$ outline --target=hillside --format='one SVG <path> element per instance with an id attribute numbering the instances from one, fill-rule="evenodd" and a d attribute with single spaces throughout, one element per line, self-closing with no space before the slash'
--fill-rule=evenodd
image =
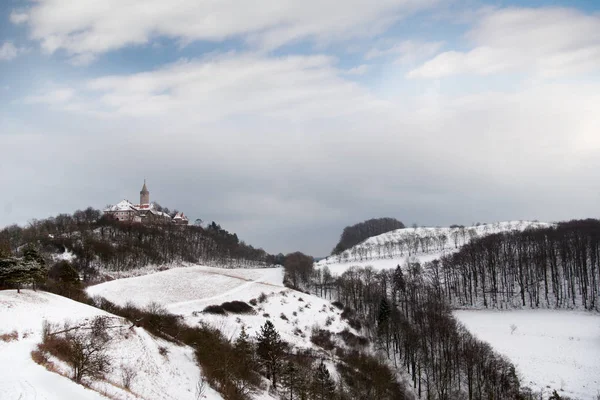
<path id="1" fill-rule="evenodd" d="M 237 337 L 243 324 L 249 334 L 253 336 L 259 332 L 261 326 L 268 320 L 272 321 L 284 340 L 298 347 L 310 349 L 316 348 L 310 341 L 311 329 L 320 327 L 338 333 L 346 329 L 356 334 L 360 334 L 339 317 L 343 311 L 332 306 L 330 302 L 316 296 L 289 289 L 283 286 L 283 272 L 282 268 L 262 269 L 224 269 L 200 266 L 178 268 L 143 276 L 116 280 L 89 287 L 87 291 L 90 296 L 101 296 L 117 304 L 124 305 L 129 302 L 142 307 L 154 302 L 164 306 L 169 312 L 183 316 L 188 324 L 193 326 L 202 321 L 218 328 L 228 337 Z M 206 307 L 232 301 L 256 302 L 255 312 L 244 314 L 218 315 L 202 312 Z"/>
<path id="2" fill-rule="evenodd" d="M 390 269 L 400 265 L 404 265 L 409 258 L 422 263 L 435 260 L 443 256 L 457 251 L 467 243 L 474 239 L 501 232 L 519 231 L 549 227 L 553 224 L 529 221 L 511 221 L 489 224 L 484 224 L 468 227 L 461 226 L 449 227 L 423 227 L 399 229 L 379 235 L 370 237 L 349 249 L 321 260 L 315 264 L 320 268 L 327 266 L 332 274 L 337 275 L 341 274 L 351 266 L 372 267 L 376 270 Z"/>
<path id="3" fill-rule="evenodd" d="M 39 399 L 56 400 L 68 398 L 91 400 L 106 399 L 98 393 L 106 393 L 111 399 L 128 400 L 143 398 L 149 400 L 188 400 L 195 399 L 195 390 L 200 377 L 200 371 L 195 362 L 193 350 L 186 346 L 179 346 L 151 335 L 121 318 L 98 309 L 54 294 L 26 290 L 19 294 L 12 290 L 0 291 L 0 335 L 16 332 L 18 339 L 7 342 L 0 340 L 0 364 L 12 368 L 4 368 L 0 380 L 0 393 L 7 398 L 28 400 Z M 42 320 L 61 327 L 67 322 L 74 325 L 83 324 L 98 316 L 104 316 L 111 319 L 110 339 L 107 351 L 112 367 L 103 380 L 95 380 L 88 383 L 95 391 L 87 389 L 60 375 L 49 371 L 34 362 L 30 353 L 42 339 Z M 123 390 L 123 370 L 135 370 L 130 390 Z M 69 368 L 58 360 L 52 360 L 60 373 L 69 374 Z M 205 392 L 208 399 L 215 400 L 223 398 L 208 387 Z"/>
<path id="4" fill-rule="evenodd" d="M 600 389 L 600 315 L 577 311 L 551 310 L 515 310 L 507 311 L 459 310 L 454 312 L 455 317 L 479 338 L 488 342 L 498 351 L 510 359 L 522 376 L 524 384 L 544 394 L 544 398 L 548 398 L 552 393 L 550 388 L 558 390 L 561 396 L 568 396 L 574 399 L 596 399 Z"/>

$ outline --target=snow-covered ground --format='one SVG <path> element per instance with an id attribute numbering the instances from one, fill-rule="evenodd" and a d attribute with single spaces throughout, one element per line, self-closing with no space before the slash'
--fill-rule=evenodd
<path id="1" fill-rule="evenodd" d="M 153 337 L 141 328 L 136 328 L 120 318 L 91 307 L 54 294 L 25 290 L 20 294 L 13 290 L 0 291 L 0 335 L 17 331 L 18 340 L 7 342 L 0 341 L 0 399 L 51 400 L 72 399 L 97 400 L 105 397 L 33 362 L 30 354 L 41 341 L 42 320 L 61 325 L 65 323 L 79 324 L 101 315 L 111 317 L 111 325 L 118 327 L 110 329 L 111 340 L 107 351 L 112 361 L 113 368 L 106 376 L 106 381 L 92 381 L 92 387 L 97 391 L 108 394 L 114 399 L 132 400 L 141 398 L 151 400 L 174 399 L 189 400 L 195 399 L 195 391 L 200 375 L 200 370 L 195 362 L 193 349 L 186 346 L 179 346 Z M 121 389 L 123 367 L 133 368 L 137 373 L 131 384 L 131 392 Z M 208 387 L 205 393 L 206 399 L 217 400 L 223 397 Z M 69 374 L 69 368 L 57 361 L 57 367 L 64 373 Z M 165 347 L 169 353 L 165 356 L 160 354 L 159 347 Z"/>
<path id="2" fill-rule="evenodd" d="M 288 289 L 283 286 L 283 272 L 282 268 L 256 269 L 224 269 L 200 266 L 178 268 L 139 277 L 116 280 L 89 287 L 88 294 L 94 296 L 100 296 L 121 305 L 131 302 L 139 306 L 144 306 L 152 302 L 158 303 L 174 314 L 182 315 L 188 324 L 193 326 L 203 321 L 216 327 L 228 337 L 236 337 L 244 324 L 249 335 L 255 335 L 267 319 L 272 321 L 284 340 L 303 348 L 314 347 L 310 340 L 312 328 L 318 326 L 336 333 L 346 329 L 358 335 L 340 316 L 341 311 L 331 305 L 329 301 L 318 297 Z M 255 306 L 256 314 L 251 315 L 247 314 L 222 316 L 202 312 L 206 306 L 220 304 L 227 301 L 248 301 L 259 298 L 262 293 L 267 299 Z"/>
<path id="3" fill-rule="evenodd" d="M 129 302 L 141 307 L 153 302 L 163 305 L 175 313 L 180 305 L 186 307 L 199 307 L 203 304 L 221 303 L 225 301 L 249 299 L 257 296 L 262 292 L 270 292 L 274 290 L 283 288 L 283 268 L 243 269 L 226 269 L 202 266 L 192 266 L 194 267 L 175 268 L 164 271 L 137 277 L 119 279 L 89 287 L 87 291 L 90 296 L 100 296 L 120 305 L 124 305 Z"/>
<path id="4" fill-rule="evenodd" d="M 582 400 L 595 400 L 600 393 L 600 315 L 575 311 L 547 310 L 518 310 L 508 311 L 460 310 L 454 312 L 455 317 L 466 326 L 475 336 L 491 344 L 495 350 L 509 358 L 515 365 L 522 378 L 522 383 L 536 391 L 543 391 L 546 399 L 555 388 L 559 394 Z M 512 333 L 511 325 L 517 328 Z"/>
<path id="5" fill-rule="evenodd" d="M 365 267 L 370 266 L 377 270 L 389 269 L 394 268 L 398 265 L 405 265 L 408 258 L 421 263 L 432 261 L 457 250 L 472 239 L 496 233 L 509 231 L 542 228 L 552 226 L 552 224 L 532 221 L 506 221 L 467 227 L 423 227 L 399 229 L 369 238 L 338 255 L 328 257 L 317 262 L 314 266 L 321 268 L 327 266 L 333 275 L 340 275 L 352 266 Z"/>

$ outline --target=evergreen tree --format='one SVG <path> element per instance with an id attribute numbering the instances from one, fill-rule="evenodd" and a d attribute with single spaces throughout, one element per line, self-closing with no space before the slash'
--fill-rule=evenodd
<path id="1" fill-rule="evenodd" d="M 267 378 L 271 380 L 275 389 L 277 386 L 277 380 L 281 367 L 282 360 L 285 354 L 285 350 L 286 344 L 281 339 L 279 335 L 271 321 L 267 320 L 261 329 L 261 331 L 257 338 L 257 353 L 265 367 L 266 374 Z"/>
<path id="2" fill-rule="evenodd" d="M 34 284 L 42 281 L 45 279 L 47 272 L 44 259 L 33 249 L 27 249 L 23 258 L 12 257 L 0 258 L 0 282 L 16 286 L 19 294 L 22 284 Z"/>
<path id="3" fill-rule="evenodd" d="M 391 308 L 389 303 L 387 299 L 383 297 L 380 302 L 378 315 L 377 318 L 378 329 L 380 330 L 385 328 L 386 327 L 390 317 L 391 312 Z"/>
<path id="4" fill-rule="evenodd" d="M 331 377 L 329 372 L 322 360 L 316 371 L 313 381 L 313 398 L 316 400 L 331 400 L 335 393 L 336 385 Z"/>
<path id="5" fill-rule="evenodd" d="M 393 276 L 393 281 L 394 287 L 397 291 L 404 292 L 406 288 L 406 284 L 401 267 L 398 265 L 395 270 Z"/>

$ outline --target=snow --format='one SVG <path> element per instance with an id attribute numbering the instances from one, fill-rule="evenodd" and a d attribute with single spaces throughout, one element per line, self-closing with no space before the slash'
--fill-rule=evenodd
<path id="1" fill-rule="evenodd" d="M 68 398 L 88 400 L 106 399 L 98 393 L 75 383 L 63 376 L 49 371 L 32 361 L 30 353 L 41 340 L 42 320 L 61 325 L 67 321 L 76 324 L 84 323 L 97 316 L 103 315 L 111 318 L 111 325 L 118 326 L 110 330 L 111 340 L 107 351 L 112 360 L 113 368 L 105 377 L 104 381 L 91 381 L 91 386 L 99 392 L 106 393 L 115 399 L 130 400 L 141 398 L 152 400 L 156 399 L 187 400 L 195 399 L 195 388 L 200 376 L 200 370 L 195 362 L 193 349 L 186 346 L 179 346 L 154 337 L 142 329 L 133 327 L 125 320 L 97 309 L 54 294 L 25 290 L 20 294 L 13 290 L 0 291 L 0 334 L 18 331 L 19 341 L 0 342 L 0 365 L 12 367 L 2 369 L 0 376 L 0 398 L 57 400 Z M 137 373 L 131 386 L 131 392 L 121 389 L 121 366 L 133 367 Z M 219 400 L 222 396 L 208 387 L 205 394 L 207 400 Z M 68 367 L 54 359 L 61 373 L 68 374 Z M 168 351 L 167 356 L 160 355 L 159 347 L 165 347 Z"/>
<path id="2" fill-rule="evenodd" d="M 531 387 L 535 391 L 543 391 L 546 399 L 555 388 L 559 394 L 582 400 L 595 399 L 600 392 L 600 315 L 586 312 L 554 310 L 524 310 L 502 311 L 476 310 L 461 310 L 454 312 L 455 317 L 480 339 L 490 343 L 495 350 L 506 356 L 515 364 L 523 385 Z M 511 325 L 516 326 L 515 332 L 511 333 Z"/>
<path id="3" fill-rule="evenodd" d="M 405 265 L 408 258 L 421 263 L 432 261 L 452 252 L 456 252 L 473 238 L 480 237 L 496 233 L 518 230 L 546 228 L 553 224 L 531 221 L 509 221 L 465 227 L 428 227 L 406 228 L 396 230 L 368 238 L 364 241 L 338 255 L 325 258 L 314 264 L 318 269 L 327 266 L 333 275 L 341 275 L 352 266 L 363 267 L 370 266 L 376 270 L 392 269 L 399 265 Z"/>
<path id="4" fill-rule="evenodd" d="M 232 298 L 238 299 L 236 294 L 242 293 L 246 296 L 258 296 L 261 292 L 272 291 L 273 287 L 282 288 L 283 272 L 282 268 L 238 269 L 227 269 L 202 266 L 191 267 L 175 268 L 147 275 L 115 280 L 90 287 L 86 290 L 90 296 L 100 296 L 120 305 L 124 305 L 129 302 L 142 307 L 152 302 L 175 307 L 180 304 L 192 304 L 198 302 L 217 301 L 222 302 Z"/>
<path id="5" fill-rule="evenodd" d="M 283 268 L 243 269 L 227 269 L 198 266 L 196 267 L 176 268 L 144 276 L 116 280 L 89 287 L 88 294 L 102 297 L 121 305 L 131 302 L 139 306 L 144 306 L 152 302 L 162 305 L 175 314 L 183 316 L 188 324 L 193 326 L 201 322 L 207 323 L 219 329 L 227 337 L 236 337 L 244 324 L 249 335 L 255 335 L 267 320 L 271 321 L 284 339 L 298 347 L 307 348 L 315 347 L 310 341 L 312 328 L 318 326 L 336 333 L 346 329 L 358 335 L 340 316 L 341 311 L 331 305 L 330 301 L 283 287 Z M 202 313 L 205 307 L 235 300 L 248 302 L 252 299 L 256 299 L 262 294 L 267 295 L 266 301 L 256 305 L 257 315 L 241 315 L 233 314 L 226 316 Z M 284 314 L 286 319 L 281 318 Z"/>

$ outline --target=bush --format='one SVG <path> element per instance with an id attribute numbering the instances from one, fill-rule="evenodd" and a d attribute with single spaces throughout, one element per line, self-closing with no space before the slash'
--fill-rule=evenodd
<path id="1" fill-rule="evenodd" d="M 264 303 L 267 299 L 267 296 L 264 292 L 260 294 L 258 298 L 258 302 L 260 303 Z"/>
<path id="2" fill-rule="evenodd" d="M 339 301 L 335 301 L 331 303 L 333 306 L 341 310 L 345 309 L 344 308 L 344 304 Z"/>
<path id="3" fill-rule="evenodd" d="M 362 329 L 362 325 L 359 319 L 355 317 L 356 314 L 354 310 L 348 307 L 345 307 L 341 315 L 341 318 L 346 319 L 349 325 L 354 329 L 358 331 Z"/>
<path id="4" fill-rule="evenodd" d="M 233 301 L 231 302 L 225 302 L 221 304 L 222 309 L 227 312 L 237 314 L 251 314 L 255 313 L 253 307 L 246 303 L 242 301 Z"/>
<path id="5" fill-rule="evenodd" d="M 316 345 L 326 350 L 332 350 L 335 346 L 331 338 L 332 335 L 330 331 L 321 329 L 313 329 L 311 336 L 311 342 Z"/>
<path id="6" fill-rule="evenodd" d="M 80 327 L 71 327 L 67 325 L 62 331 L 56 332 L 51 332 L 48 324 L 44 322 L 43 329 L 43 341 L 38 347 L 39 351 L 46 352 L 67 363 L 72 369 L 72 379 L 79 383 L 85 378 L 101 378 L 105 372 L 109 370 L 111 361 L 106 353 L 110 338 L 107 332 L 107 317 L 99 316 L 93 319 L 90 326 Z"/>
<path id="7" fill-rule="evenodd" d="M 358 336 L 346 329 L 342 330 L 344 331 L 338 333 L 337 335 L 342 338 L 342 339 L 347 346 L 352 347 L 364 346 L 368 345 L 368 339 L 362 336 Z"/>
<path id="8" fill-rule="evenodd" d="M 13 332 L 2 334 L 0 336 L 0 341 L 6 342 L 10 342 L 18 340 L 19 338 L 18 332 L 16 330 L 12 331 Z"/>
<path id="9" fill-rule="evenodd" d="M 287 316 L 283 313 L 281 313 L 280 316 L 281 319 L 287 321 L 289 321 Z"/>
<path id="10" fill-rule="evenodd" d="M 221 305 L 210 305 L 206 307 L 205 307 L 203 311 L 203 313 L 215 314 L 220 315 L 227 315 L 226 311 L 224 309 Z"/>

